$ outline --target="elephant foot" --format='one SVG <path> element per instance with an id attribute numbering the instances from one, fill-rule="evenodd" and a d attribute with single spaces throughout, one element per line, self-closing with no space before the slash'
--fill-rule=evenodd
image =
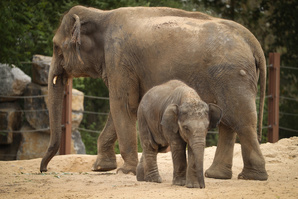
<path id="1" fill-rule="evenodd" d="M 188 177 L 186 181 L 186 187 L 189 188 L 205 188 L 205 183 L 203 179 L 200 186 L 200 184 L 197 177 L 194 175 L 195 176 Z"/>
<path id="2" fill-rule="evenodd" d="M 243 169 L 243 171 L 238 175 L 238 179 L 251 180 L 255 180 L 266 181 L 268 179 L 268 175 L 266 171 L 260 171 L 262 172 L 254 170 Z"/>
<path id="3" fill-rule="evenodd" d="M 222 179 L 231 179 L 232 177 L 232 172 L 231 167 L 225 167 L 213 166 L 213 165 L 208 169 L 207 170 L 206 169 L 205 176 L 209 178 Z"/>
<path id="4" fill-rule="evenodd" d="M 106 159 L 102 159 L 98 157 L 92 167 L 92 171 L 108 171 L 113 170 L 117 168 L 116 157 L 114 158 Z"/>
<path id="5" fill-rule="evenodd" d="M 200 188 L 200 187 L 199 183 L 188 182 L 187 184 L 186 182 L 186 187 L 189 188 Z"/>
<path id="6" fill-rule="evenodd" d="M 136 175 L 136 166 L 133 166 L 127 165 L 125 162 L 124 165 L 118 169 L 117 168 L 117 173 L 130 174 Z"/>
<path id="7" fill-rule="evenodd" d="M 141 174 L 137 172 L 136 175 L 137 182 L 138 181 L 145 181 L 145 177 L 144 174 Z"/>
<path id="8" fill-rule="evenodd" d="M 136 174 L 137 181 L 145 181 L 144 168 L 142 162 L 140 162 L 137 167 Z"/>
<path id="9" fill-rule="evenodd" d="M 175 185 L 179 186 L 183 186 L 187 183 L 186 182 L 185 176 L 183 177 L 175 177 L 173 180 L 172 184 Z"/>
<path id="10" fill-rule="evenodd" d="M 147 182 L 152 182 L 161 183 L 162 181 L 162 179 L 158 173 L 156 174 L 154 174 L 146 175 L 145 180 Z"/>

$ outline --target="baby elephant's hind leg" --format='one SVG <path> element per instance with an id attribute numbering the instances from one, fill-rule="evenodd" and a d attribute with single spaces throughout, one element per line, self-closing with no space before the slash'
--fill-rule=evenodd
<path id="1" fill-rule="evenodd" d="M 138 164 L 137 168 L 136 175 L 138 181 L 145 181 L 144 168 L 143 154 L 142 156 L 139 163 Z"/>
<path id="2" fill-rule="evenodd" d="M 144 177 L 145 181 L 150 182 L 154 182 L 161 183 L 162 181 L 161 177 L 160 177 L 157 165 L 157 151 L 148 151 L 144 150 L 143 153 L 143 164 L 142 162 L 144 169 Z"/>
<path id="3" fill-rule="evenodd" d="M 154 182 L 160 183 L 163 181 L 162 180 L 159 174 L 157 164 L 157 160 L 158 146 L 152 146 L 152 142 L 148 141 L 151 139 L 151 132 L 147 126 L 141 121 L 143 120 L 139 120 L 139 126 L 140 138 L 143 150 L 142 156 L 140 161 L 137 167 L 137 180 L 141 181 Z"/>

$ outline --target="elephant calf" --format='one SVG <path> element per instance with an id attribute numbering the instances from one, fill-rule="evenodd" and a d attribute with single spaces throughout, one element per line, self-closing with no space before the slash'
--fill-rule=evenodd
<path id="1" fill-rule="evenodd" d="M 169 146 L 171 147 L 174 171 L 173 174 L 173 184 L 183 186 L 185 185 L 190 188 L 196 187 L 205 188 L 203 169 L 203 163 L 205 143 L 205 139 L 208 129 L 216 127 L 222 116 L 222 110 L 217 105 L 213 104 L 207 105 L 199 96 L 196 91 L 177 79 L 168 82 L 150 89 L 143 97 L 140 103 L 137 114 L 139 127 L 140 138 L 143 150 L 142 156 L 137 168 L 137 181 L 143 181 L 156 182 L 160 183 L 162 181 L 157 168 L 157 153 L 163 151 Z M 186 144 L 188 144 L 188 167 L 186 160 Z"/>

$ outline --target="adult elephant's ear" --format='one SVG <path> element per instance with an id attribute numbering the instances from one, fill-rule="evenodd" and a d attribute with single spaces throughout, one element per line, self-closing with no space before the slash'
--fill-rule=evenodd
<path id="1" fill-rule="evenodd" d="M 218 106 L 214 104 L 210 103 L 209 106 L 209 125 L 208 129 L 210 129 L 208 130 L 216 128 L 220 121 L 222 117 L 222 109 Z"/>
<path id="2" fill-rule="evenodd" d="M 162 127 L 165 131 L 168 131 L 176 133 L 178 132 L 178 106 L 175 104 L 170 104 L 166 109 L 162 117 L 161 123 Z"/>
<path id="3" fill-rule="evenodd" d="M 73 44 L 74 42 L 76 46 L 76 50 L 77 56 L 81 64 L 84 64 L 83 60 L 82 60 L 80 52 L 81 40 L 81 24 L 80 19 L 78 15 L 74 14 L 73 16 L 75 20 L 74 26 L 72 30 L 72 36 L 71 41 Z"/>

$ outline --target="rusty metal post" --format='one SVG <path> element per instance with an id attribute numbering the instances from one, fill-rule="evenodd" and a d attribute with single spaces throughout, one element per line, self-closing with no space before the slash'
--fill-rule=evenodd
<path id="1" fill-rule="evenodd" d="M 72 78 L 69 78 L 66 86 L 65 87 L 65 92 L 63 101 L 62 120 L 62 126 L 63 124 L 62 131 L 61 140 L 60 151 L 60 155 L 70 154 L 71 152 L 71 139 L 72 119 L 72 87 L 73 83 Z"/>
<path id="2" fill-rule="evenodd" d="M 268 100 L 268 123 L 269 127 L 268 132 L 268 141 L 272 143 L 277 142 L 279 139 L 279 104 L 280 84 L 280 54 L 278 53 L 269 53 L 269 68 L 268 72 L 269 78 L 269 86 L 268 92 L 271 97 Z"/>

